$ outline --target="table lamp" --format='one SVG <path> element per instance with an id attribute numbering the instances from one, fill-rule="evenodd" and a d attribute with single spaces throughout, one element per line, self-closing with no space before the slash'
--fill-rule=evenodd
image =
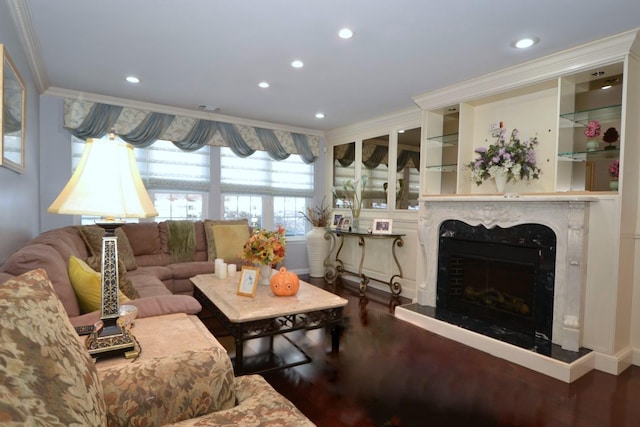
<path id="1" fill-rule="evenodd" d="M 135 340 L 129 331 L 119 325 L 118 276 L 118 262 L 116 229 L 124 224 L 121 218 L 146 218 L 158 215 L 141 179 L 132 146 L 116 137 L 114 133 L 109 133 L 109 139 L 88 139 L 78 167 L 62 191 L 48 209 L 50 213 L 99 216 L 105 219 L 95 223 L 105 230 L 102 243 L 101 276 L 101 318 L 103 325 L 87 338 L 86 345 L 90 355 L 96 358 L 123 354 L 127 357 L 137 357 Z"/>

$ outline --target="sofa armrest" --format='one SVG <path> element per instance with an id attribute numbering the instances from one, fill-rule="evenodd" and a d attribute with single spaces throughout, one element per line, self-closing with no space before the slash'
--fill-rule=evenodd
<path id="1" fill-rule="evenodd" d="M 125 304 L 137 306 L 138 310 L 137 318 L 144 318 L 177 313 L 196 314 L 202 310 L 202 307 L 196 299 L 187 295 L 159 295 L 157 296 L 140 298 L 129 301 Z M 100 318 L 100 311 L 96 311 L 71 318 L 70 319 L 73 326 L 88 325 L 96 323 Z"/>
<path id="2" fill-rule="evenodd" d="M 311 427 L 315 425 L 294 406 L 290 401 L 280 394 L 262 377 L 258 375 L 249 375 L 235 378 L 235 392 L 239 403 L 233 408 L 211 413 L 193 419 L 171 424 L 175 427 L 224 426 L 261 427 L 265 426 L 294 427 Z"/>
<path id="3" fill-rule="evenodd" d="M 107 420 L 109 426 L 158 426 L 189 419 L 213 412 L 232 408 L 236 400 L 234 385 L 234 375 L 230 360 L 224 349 L 213 347 L 206 350 L 188 351 L 142 361 L 133 360 L 130 364 L 114 366 L 98 371 L 107 408 Z"/>

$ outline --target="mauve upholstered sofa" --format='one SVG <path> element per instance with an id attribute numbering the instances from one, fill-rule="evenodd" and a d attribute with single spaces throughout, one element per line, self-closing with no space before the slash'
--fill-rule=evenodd
<path id="1" fill-rule="evenodd" d="M 169 245 L 170 222 L 132 223 L 126 224 L 119 229 L 118 251 L 121 255 L 130 257 L 119 264 L 120 275 L 129 280 L 138 295 L 128 303 L 138 307 L 140 318 L 157 315 L 183 312 L 187 314 L 196 314 L 203 308 L 193 297 L 193 284 L 189 279 L 198 274 L 213 273 L 215 252 L 210 232 L 205 228 L 224 221 L 193 221 L 193 250 L 189 260 L 176 262 Z M 11 255 L 0 268 L 0 283 L 31 270 L 41 268 L 45 270 L 73 325 L 94 324 L 99 318 L 100 312 L 82 313 L 69 277 L 68 266 L 71 255 L 83 260 L 98 258 L 91 245 L 100 245 L 99 238 L 92 242 L 87 241 L 87 227 L 77 226 L 67 226 L 42 233 Z M 242 221 L 226 221 L 225 223 L 242 224 Z"/>

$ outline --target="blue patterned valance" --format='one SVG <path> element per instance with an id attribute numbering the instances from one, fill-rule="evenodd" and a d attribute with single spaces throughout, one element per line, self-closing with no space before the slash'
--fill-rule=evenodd
<path id="1" fill-rule="evenodd" d="M 271 157 L 277 160 L 283 160 L 291 154 L 298 154 L 306 163 L 313 163 L 319 154 L 320 137 L 318 136 L 216 121 L 158 113 L 137 109 L 66 98 L 64 102 L 64 127 L 77 137 L 82 139 L 91 138 L 100 138 L 113 128 L 118 136 L 137 147 L 147 146 L 159 139 L 172 141 L 177 147 L 187 151 L 193 151 L 205 145 L 220 146 L 228 146 L 237 155 L 246 157 L 258 150 L 268 152 Z"/>

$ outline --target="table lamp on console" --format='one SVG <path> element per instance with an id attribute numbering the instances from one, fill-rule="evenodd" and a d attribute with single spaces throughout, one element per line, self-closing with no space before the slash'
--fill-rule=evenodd
<path id="1" fill-rule="evenodd" d="M 49 208 L 47 212 L 62 214 L 99 216 L 104 219 L 95 223 L 105 230 L 102 242 L 101 277 L 101 319 L 103 323 L 102 329 L 88 336 L 86 343 L 90 355 L 97 358 L 116 355 L 135 356 L 135 340 L 128 330 L 119 326 L 118 275 L 118 262 L 116 229 L 124 224 L 122 218 L 146 218 L 159 215 L 143 184 L 136 162 L 133 147 L 116 137 L 115 133 L 109 133 L 109 139 L 88 139 L 79 164 L 69 181 Z"/>

